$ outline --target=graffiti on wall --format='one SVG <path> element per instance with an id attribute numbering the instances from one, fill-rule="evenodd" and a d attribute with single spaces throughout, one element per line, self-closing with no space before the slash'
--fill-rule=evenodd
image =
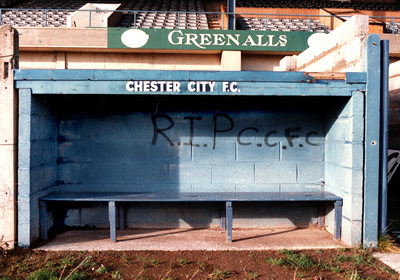
<path id="1" fill-rule="evenodd" d="M 151 117 L 153 128 L 153 132 L 152 145 L 156 145 L 160 136 L 166 139 L 171 146 L 174 146 L 175 144 L 168 135 L 168 131 L 174 128 L 175 124 L 174 120 L 169 116 L 165 114 L 156 114 Z M 219 113 L 214 115 L 213 116 L 213 149 L 216 149 L 216 141 L 218 136 L 222 136 L 223 134 L 233 130 L 235 127 L 234 119 L 225 113 Z M 263 143 L 257 143 L 256 146 L 261 147 L 264 145 L 268 147 L 275 147 L 279 143 L 271 140 L 274 135 L 278 135 L 278 130 L 267 131 L 264 135 L 257 127 L 249 126 L 243 128 L 237 133 L 236 140 L 239 145 L 245 146 L 254 144 L 256 144 L 248 141 L 245 142 L 242 137 L 244 133 L 253 131 L 257 135 L 262 135 L 263 139 Z M 282 145 L 282 149 L 286 149 L 289 147 L 294 147 L 294 140 L 300 138 L 301 127 L 288 127 L 283 130 L 287 145 Z M 187 145 L 197 147 L 201 146 L 193 141 L 194 136 L 194 125 L 195 121 L 201 121 L 203 117 L 197 116 L 186 116 L 182 118 L 189 121 L 189 139 L 187 143 L 178 142 L 177 145 Z M 319 134 L 315 131 L 310 131 L 305 134 L 304 141 L 306 145 L 314 146 L 318 146 L 317 142 L 312 141 L 311 137 Z M 161 126 L 157 120 L 162 119 L 167 121 L 168 125 Z M 221 122 L 223 120 L 230 125 L 222 127 Z M 304 147 L 303 143 L 297 144 L 300 148 Z M 208 145 L 204 144 L 204 148 Z"/>

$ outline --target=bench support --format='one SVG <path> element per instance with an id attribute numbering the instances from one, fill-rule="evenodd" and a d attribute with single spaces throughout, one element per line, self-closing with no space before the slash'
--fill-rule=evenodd
<path id="1" fill-rule="evenodd" d="M 324 226 L 324 219 L 325 213 L 324 208 L 325 204 L 324 202 L 320 202 L 319 205 L 318 209 L 319 213 L 318 222 L 318 227 L 320 228 Z"/>
<path id="2" fill-rule="evenodd" d="M 226 207 L 225 203 L 221 203 L 221 207 L 220 211 L 221 215 L 220 214 L 221 220 L 221 229 L 226 229 Z"/>
<path id="3" fill-rule="evenodd" d="M 124 230 L 125 228 L 125 204 L 123 203 L 119 203 L 118 207 L 119 211 L 119 229 Z"/>
<path id="4" fill-rule="evenodd" d="M 339 200 L 335 202 L 335 220 L 334 225 L 334 238 L 335 240 L 339 240 L 341 237 L 342 218 L 342 209 L 343 201 L 341 200 Z"/>
<path id="5" fill-rule="evenodd" d="M 48 227 L 47 220 L 46 215 L 47 217 L 47 203 L 44 201 L 40 201 L 39 206 L 39 216 L 40 230 L 41 238 L 45 241 L 49 240 L 48 239 L 48 233 L 47 229 Z"/>
<path id="6" fill-rule="evenodd" d="M 232 233 L 233 215 L 232 202 L 228 201 L 227 203 L 226 201 L 226 222 L 227 242 L 232 242 Z"/>
<path id="7" fill-rule="evenodd" d="M 272 192 L 270 193 L 244 193 L 240 195 L 237 193 L 223 193 L 223 199 L 215 200 L 215 193 L 198 193 L 198 195 L 193 195 L 193 193 L 167 194 L 162 194 L 154 200 L 154 195 L 150 196 L 145 193 L 125 193 L 121 194 L 117 193 L 71 193 L 55 192 L 44 197 L 39 200 L 39 212 L 40 234 L 42 239 L 48 241 L 47 201 L 108 201 L 110 229 L 110 242 L 116 242 L 117 238 L 116 225 L 117 227 L 117 216 L 119 211 L 119 229 L 125 229 L 125 201 L 149 201 L 150 198 L 154 201 L 171 201 L 177 202 L 186 201 L 219 201 L 221 204 L 221 229 L 226 229 L 226 234 L 227 242 L 232 242 L 233 214 L 233 210 L 232 201 L 262 201 L 266 202 L 271 201 L 319 201 L 319 213 L 318 224 L 320 227 L 324 225 L 324 206 L 327 201 L 334 202 L 334 239 L 338 241 L 341 237 L 342 216 L 343 199 L 330 193 L 317 194 L 297 193 L 277 194 Z M 197 198 L 199 195 L 202 199 Z"/>
<path id="8" fill-rule="evenodd" d="M 110 230 L 110 238 L 111 242 L 116 242 L 116 202 L 114 201 L 110 201 L 109 204 L 109 212 Z"/>

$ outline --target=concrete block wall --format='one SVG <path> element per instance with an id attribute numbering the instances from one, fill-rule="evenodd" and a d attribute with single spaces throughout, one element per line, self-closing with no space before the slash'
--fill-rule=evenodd
<path id="1" fill-rule="evenodd" d="M 18 174 L 19 189 L 18 198 L 18 242 L 21 244 L 30 244 L 39 238 L 39 211 L 38 198 L 53 191 L 57 181 L 57 140 L 58 122 L 48 106 L 37 96 L 32 96 L 30 90 L 20 90 L 19 99 L 19 120 L 19 146 L 18 163 L 19 167 Z"/>
<path id="2" fill-rule="evenodd" d="M 102 102 L 94 101 L 94 97 L 81 104 L 82 108 L 92 108 L 93 112 L 67 112 L 65 98 L 61 96 L 54 110 L 59 113 L 57 174 L 58 190 L 87 191 L 190 192 L 319 191 L 324 189 L 325 173 L 325 115 L 316 104 L 287 98 L 177 97 L 161 97 L 158 106 L 154 97 L 127 97 L 121 100 L 108 97 Z M 175 204 L 139 203 L 130 205 L 126 209 L 128 226 L 135 227 L 215 227 L 219 226 L 219 204 L 191 205 Z M 288 204 L 280 207 L 288 215 L 276 221 L 277 206 L 240 204 L 240 208 L 235 208 L 235 227 L 269 227 L 277 226 L 286 227 L 316 223 L 319 208 L 306 204 L 296 205 Z M 71 207 L 64 222 L 84 227 L 95 207 L 78 210 Z M 107 215 L 96 221 L 99 227 L 107 225 Z M 120 103 L 131 104 L 127 111 L 120 107 Z M 185 112 L 178 104 L 187 104 Z M 244 109 L 239 112 L 235 109 L 239 106 Z"/>
<path id="3" fill-rule="evenodd" d="M 327 130 L 325 146 L 325 168 L 326 190 L 344 198 L 343 199 L 342 240 L 350 245 L 357 245 L 361 243 L 362 237 L 363 189 L 363 158 L 364 148 L 363 144 L 364 126 L 363 118 L 364 114 L 364 93 L 355 91 L 349 100 L 344 100 L 339 105 L 337 110 L 333 110 L 328 114 L 327 125 Z M 326 217 L 326 221 L 329 231 L 333 232 L 333 222 L 334 214 L 332 210 Z"/>
<path id="4" fill-rule="evenodd" d="M 0 249 L 9 248 L 13 248 L 15 244 L 17 235 L 17 218 L 16 214 L 17 200 L 17 178 L 16 174 L 17 168 L 17 151 L 18 147 L 17 138 L 18 133 L 17 129 L 18 117 L 18 111 L 17 104 L 18 100 L 17 93 L 13 88 L 14 80 L 13 69 L 18 68 L 19 55 L 18 50 L 18 32 L 9 26 L 0 26 Z"/>
<path id="5" fill-rule="evenodd" d="M 309 42 L 310 47 L 306 50 L 297 56 L 284 57 L 280 64 L 282 71 L 296 71 L 319 72 L 362 72 L 362 66 L 361 60 L 362 56 L 362 46 L 364 38 L 369 34 L 369 26 L 368 28 L 369 16 L 357 15 L 348 20 L 329 34 L 316 34 L 310 37 Z"/>

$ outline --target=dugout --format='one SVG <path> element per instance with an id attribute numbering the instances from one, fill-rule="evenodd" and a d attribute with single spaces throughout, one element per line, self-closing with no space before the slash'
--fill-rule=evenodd
<path id="1" fill-rule="evenodd" d="M 355 73 L 332 73 L 225 71 L 87 70 L 39 70 L 21 69 L 14 72 L 15 85 L 19 92 L 19 183 L 18 244 L 28 246 L 39 239 L 39 198 L 54 191 L 183 192 L 251 192 L 256 191 L 285 192 L 328 191 L 343 198 L 342 241 L 352 245 L 363 243 L 374 245 L 377 239 L 379 162 L 367 159 L 379 158 L 379 116 L 380 92 L 380 38 L 371 34 L 364 45 L 364 71 Z M 219 205 L 211 203 L 189 204 L 142 203 L 127 204 L 126 213 L 126 226 L 136 228 L 219 227 Z M 293 227 L 311 226 L 317 223 L 318 205 L 311 203 L 268 204 L 239 202 L 235 210 L 234 227 L 244 228 Z M 105 204 L 55 203 L 49 210 L 50 230 L 107 226 L 107 208 Z M 327 229 L 332 233 L 333 205 L 327 204 L 324 210 Z"/>

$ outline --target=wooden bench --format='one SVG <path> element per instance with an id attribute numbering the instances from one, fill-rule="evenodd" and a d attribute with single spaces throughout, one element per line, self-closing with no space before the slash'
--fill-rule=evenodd
<path id="1" fill-rule="evenodd" d="M 110 231 L 111 242 L 116 242 L 116 229 L 117 209 L 120 211 L 119 216 L 120 220 L 119 224 L 121 229 L 125 228 L 124 202 L 220 202 L 225 204 L 221 216 L 221 228 L 226 229 L 227 241 L 232 243 L 233 202 L 240 202 L 244 201 L 257 202 L 300 202 L 298 201 L 330 202 L 334 203 L 335 210 L 334 227 L 334 239 L 340 239 L 342 215 L 342 211 L 343 199 L 328 192 L 287 192 L 283 193 L 271 192 L 259 192 L 225 193 L 205 192 L 195 193 L 158 193 L 154 192 L 148 193 L 124 193 L 102 192 L 54 192 L 39 199 L 40 224 L 41 238 L 48 241 L 47 222 L 47 203 L 53 201 L 108 202 L 109 211 Z M 320 210 L 324 207 L 320 207 L 318 224 L 321 228 L 324 223 L 324 211 Z"/>

